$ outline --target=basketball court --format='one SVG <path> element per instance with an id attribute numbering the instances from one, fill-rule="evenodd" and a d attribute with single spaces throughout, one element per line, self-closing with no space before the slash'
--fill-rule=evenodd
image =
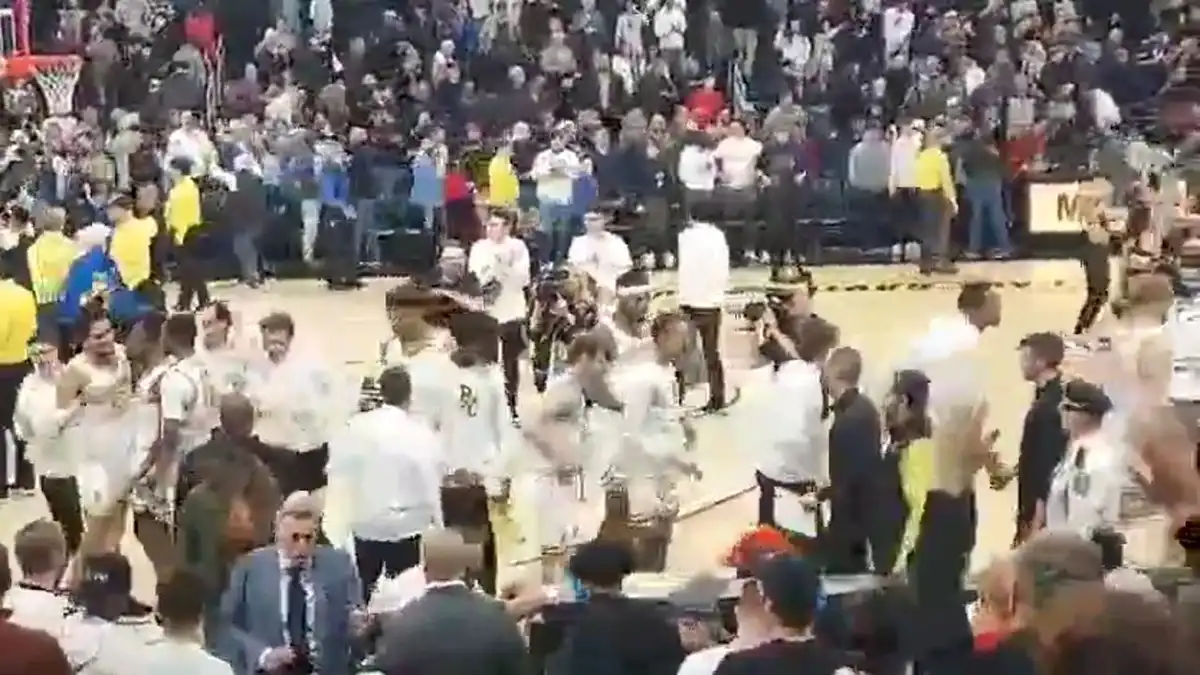
<path id="1" fill-rule="evenodd" d="M 1015 461 L 1022 420 L 1032 389 L 1020 379 L 1016 355 L 1017 342 L 1030 331 L 1069 331 L 1082 297 L 1077 263 L 1008 263 L 967 264 L 956 278 L 927 285 L 908 267 L 817 268 L 818 285 L 824 288 L 867 288 L 863 290 L 817 293 L 816 310 L 842 328 L 843 343 L 857 348 L 865 355 L 865 391 L 879 393 L 889 371 L 934 316 L 953 312 L 957 283 L 966 280 L 996 281 L 1005 304 L 1002 326 L 984 335 L 993 425 L 1001 430 L 1000 449 L 1009 461 Z M 296 319 L 298 337 L 295 347 L 338 363 L 347 377 L 357 378 L 377 356 L 378 341 L 388 334 L 382 296 L 395 281 L 377 279 L 358 292 L 334 293 L 315 281 L 279 281 L 254 290 L 234 285 L 216 289 L 215 296 L 230 302 L 245 326 L 272 311 L 286 311 Z M 682 574 L 712 566 L 720 553 L 756 518 L 756 493 L 752 491 L 753 469 L 741 456 L 742 445 L 753 430 L 741 428 L 736 407 L 726 415 L 699 418 L 696 456 L 705 478 L 683 488 L 683 515 L 676 532 L 669 565 Z M 1015 487 L 993 493 L 981 482 L 979 540 L 973 564 L 979 566 L 1011 542 Z M 14 498 L 0 504 L 0 540 L 10 545 L 15 531 L 32 519 L 48 515 L 41 497 Z M 748 365 L 746 337 L 738 333 L 739 320 L 731 314 L 726 322 L 724 350 L 731 381 L 735 384 Z M 153 571 L 130 533 L 123 548 L 133 561 L 139 597 L 153 598 Z M 536 553 L 529 544 L 511 540 L 500 543 L 508 577 L 534 571 L 521 563 Z M 735 285 L 749 287 L 764 280 L 762 271 L 736 272 Z M 536 402 L 536 394 L 527 383 L 523 392 L 526 407 Z M 516 503 L 517 521 L 528 521 L 533 515 Z M 671 282 L 667 275 L 659 275 L 664 288 Z M 896 289 L 886 291 L 870 290 L 877 286 Z M 731 308 L 742 300 L 730 297 Z M 533 526 L 518 522 L 518 529 Z M 659 300 L 669 306 L 669 296 Z"/>

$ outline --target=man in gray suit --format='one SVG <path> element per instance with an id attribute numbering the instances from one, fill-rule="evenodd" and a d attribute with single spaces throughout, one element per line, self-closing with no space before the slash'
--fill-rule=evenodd
<path id="1" fill-rule="evenodd" d="M 527 656 L 524 641 L 514 619 L 507 614 L 504 604 L 489 596 L 468 588 L 462 581 L 468 569 L 477 568 L 481 553 L 478 546 L 465 544 L 461 536 L 455 531 L 438 531 L 423 536 L 423 561 L 427 584 L 424 594 L 398 611 L 382 618 L 379 650 L 375 664 L 377 670 L 385 675 L 432 675 L 452 672 L 458 675 L 528 675 Z"/>
<path id="2" fill-rule="evenodd" d="M 346 552 L 316 543 L 320 514 L 319 504 L 307 493 L 294 493 L 284 502 L 276 521 L 276 545 L 260 548 L 242 557 L 235 566 L 221 603 L 221 613 L 229 634 L 218 639 L 222 655 L 240 675 L 263 673 L 270 675 L 349 675 L 352 671 L 352 643 L 366 616 L 358 610 L 362 596 L 355 566 Z"/>

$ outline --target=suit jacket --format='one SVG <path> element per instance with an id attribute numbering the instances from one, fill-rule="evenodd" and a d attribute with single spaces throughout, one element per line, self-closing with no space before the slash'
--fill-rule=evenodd
<path id="1" fill-rule="evenodd" d="M 241 675 L 256 673 L 259 658 L 266 649 L 285 646 L 286 625 L 282 610 L 284 573 L 277 547 L 267 546 L 256 550 L 242 557 L 234 567 L 221 602 L 221 618 L 227 627 L 228 634 L 217 640 L 219 654 Z M 320 675 L 349 675 L 352 671 L 352 654 L 353 638 L 349 619 L 351 611 L 360 605 L 362 593 L 355 565 L 347 552 L 320 545 L 313 556 L 310 573 L 314 588 L 315 620 L 311 627 L 317 647 L 314 666 Z"/>
<path id="2" fill-rule="evenodd" d="M 524 675 L 527 671 L 527 652 L 516 622 L 506 614 L 503 605 L 494 599 L 459 584 L 429 588 L 425 594 L 399 611 L 385 616 L 382 621 L 376 669 L 386 675 L 433 675 L 443 673 L 455 673 L 459 675 Z"/>
<path id="3" fill-rule="evenodd" d="M 25 675 L 35 673 L 39 675 L 71 675 L 73 670 L 64 652 L 55 639 L 45 632 L 25 628 L 9 622 L 6 614 L 0 617 L 0 654 L 4 655 L 0 660 L 0 675 Z"/>

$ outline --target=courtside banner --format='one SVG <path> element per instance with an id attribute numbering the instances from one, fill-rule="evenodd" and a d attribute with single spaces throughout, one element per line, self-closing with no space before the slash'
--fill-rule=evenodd
<path id="1" fill-rule="evenodd" d="M 1107 181 L 1099 180 L 1052 182 L 1044 183 L 1032 182 L 1028 185 L 1029 195 L 1029 226 L 1031 234 L 1057 234 L 1078 233 L 1083 231 L 1084 224 L 1080 209 L 1081 193 L 1095 195 L 1097 191 L 1104 191 L 1111 194 L 1111 186 Z"/>

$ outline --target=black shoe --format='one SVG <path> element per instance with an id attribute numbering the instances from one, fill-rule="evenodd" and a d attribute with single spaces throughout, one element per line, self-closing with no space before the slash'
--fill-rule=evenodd
<path id="1" fill-rule="evenodd" d="M 699 409 L 699 413 L 703 415 L 716 414 L 721 414 L 726 410 L 727 406 L 724 402 L 710 401 Z"/>

